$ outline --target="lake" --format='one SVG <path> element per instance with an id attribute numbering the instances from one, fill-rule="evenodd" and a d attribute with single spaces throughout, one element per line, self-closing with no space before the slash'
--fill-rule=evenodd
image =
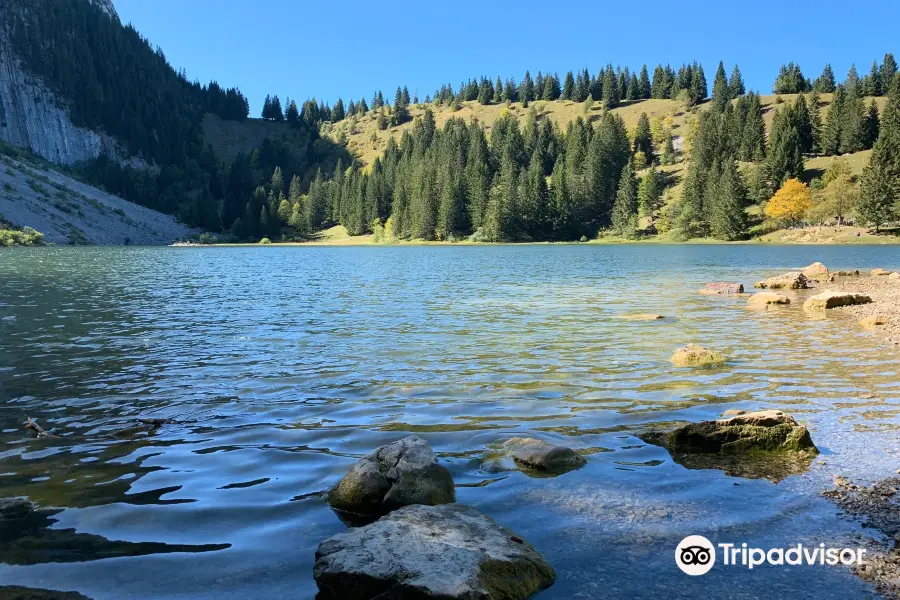
<path id="1" fill-rule="evenodd" d="M 527 538 L 558 571 L 558 580 L 538 600 L 585 598 L 849 598 L 874 594 L 844 567 L 715 569 L 703 578 L 683 576 L 673 561 L 675 545 L 688 534 L 761 547 L 847 543 L 864 531 L 820 495 L 836 474 L 866 480 L 892 475 L 900 465 L 900 351 L 883 346 L 846 315 L 813 318 L 796 303 L 784 310 L 749 311 L 745 299 L 701 296 L 695 291 L 709 280 L 752 282 L 817 260 L 837 268 L 900 268 L 900 246 L 625 245 L 539 245 L 527 246 L 279 247 L 239 248 L 45 248 L 0 250 L 0 497 L 25 495 L 55 512 L 29 531 L 0 531 L 0 583 L 77 591 L 96 599 L 164 598 L 305 599 L 315 596 L 312 568 L 317 544 L 346 527 L 328 507 L 323 494 L 357 459 L 374 448 L 414 432 L 429 441 L 455 478 L 458 498 Z M 717 469 L 687 469 L 633 435 L 647 426 L 715 418 L 727 409 L 783 408 L 807 426 L 822 453 L 803 474 L 773 479 L 736 477 Z M 499 457 L 498 447 L 506 438 L 528 434 L 586 452 L 587 466 L 555 478 L 530 478 Z M 730 357 L 725 367 L 701 370 L 675 369 L 667 359 L 688 341 L 712 346 Z M 150 435 L 115 433 L 134 426 L 139 416 L 173 419 Z M 38 440 L 21 425 L 28 416 L 64 437 Z M 625 321 L 622 314 L 651 311 L 668 316 L 659 322 Z"/>

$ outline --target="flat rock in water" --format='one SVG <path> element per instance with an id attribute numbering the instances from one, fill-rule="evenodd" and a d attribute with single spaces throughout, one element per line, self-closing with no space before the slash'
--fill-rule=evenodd
<path id="1" fill-rule="evenodd" d="M 870 296 L 858 293 L 850 292 L 835 292 L 829 290 L 808 298 L 803 306 L 804 309 L 813 311 L 830 309 L 843 306 L 847 306 L 871 303 L 872 300 Z"/>
<path id="2" fill-rule="evenodd" d="M 523 539 L 473 508 L 458 503 L 438 506 L 409 506 L 396 511 L 369 525 L 338 534 L 321 543 L 316 553 L 314 576 L 319 589 L 317 600 L 522 600 L 553 584 L 556 576 L 555 571 L 532 546 Z"/>
<path id="3" fill-rule="evenodd" d="M 797 423 L 790 415 L 778 410 L 767 410 L 738 415 L 731 418 L 688 424 L 670 431 L 649 431 L 638 436 L 646 442 L 664 447 L 674 453 L 689 453 L 742 454 L 762 451 L 766 452 L 817 451 L 806 427 Z"/>
<path id="4" fill-rule="evenodd" d="M 730 417 L 747 414 L 745 410 L 735 409 L 730 409 L 723 412 L 722 415 L 724 417 Z"/>
<path id="5" fill-rule="evenodd" d="M 401 507 L 414 504 L 436 505 L 455 502 L 455 491 L 452 476 L 446 468 L 440 465 L 430 445 L 419 436 L 412 436 L 378 448 L 355 464 L 351 469 L 329 493 L 328 500 L 332 507 L 341 511 L 363 516 L 379 516 Z"/>
<path id="6" fill-rule="evenodd" d="M 868 327 L 868 328 L 885 325 L 888 323 L 888 319 L 882 315 L 874 314 L 876 315 L 871 315 L 860 320 L 860 324 L 864 327 Z"/>
<path id="7" fill-rule="evenodd" d="M 717 282 L 706 283 L 706 287 L 699 291 L 704 294 L 711 295 L 739 294 L 744 293 L 744 286 L 739 283 Z"/>
<path id="8" fill-rule="evenodd" d="M 815 262 L 801 270 L 801 272 L 807 279 L 814 280 L 825 280 L 829 275 L 829 271 L 827 267 L 820 262 Z"/>
<path id="9" fill-rule="evenodd" d="M 788 297 L 778 293 L 772 292 L 760 292 L 751 296 L 748 300 L 749 304 L 757 306 L 764 306 L 772 304 L 782 305 L 786 305 L 790 304 L 790 300 Z"/>
<path id="10" fill-rule="evenodd" d="M 549 472 L 564 472 L 583 466 L 586 462 L 585 458 L 570 448 L 550 444 L 534 438 L 515 437 L 508 440 L 504 443 L 504 448 L 509 451 L 515 462 L 529 468 Z"/>
<path id="11" fill-rule="evenodd" d="M 34 511 L 36 507 L 27 497 L 14 497 L 12 498 L 0 498 L 0 521 L 22 519 L 31 515 Z"/>
<path id="12" fill-rule="evenodd" d="M 695 344 L 689 344 L 676 350 L 670 360 L 676 367 L 693 367 L 709 365 L 721 363 L 727 359 L 720 353 Z"/>
<path id="13" fill-rule="evenodd" d="M 806 289 L 808 280 L 806 276 L 800 271 L 787 273 L 773 277 L 757 282 L 754 287 L 761 289 Z"/>
<path id="14" fill-rule="evenodd" d="M 665 316 L 660 314 L 650 313 L 636 313 L 634 314 L 627 314 L 622 317 L 627 320 L 638 321 L 650 321 L 661 320 L 665 318 Z"/>

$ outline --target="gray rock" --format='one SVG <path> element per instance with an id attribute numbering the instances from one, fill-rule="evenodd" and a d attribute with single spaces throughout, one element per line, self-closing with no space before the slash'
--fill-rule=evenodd
<path id="1" fill-rule="evenodd" d="M 32 514 L 36 507 L 28 498 L 22 497 L 14 497 L 12 498 L 0 498 L 0 521 L 19 519 L 25 518 Z"/>
<path id="2" fill-rule="evenodd" d="M 744 293 L 744 286 L 740 283 L 717 282 L 706 283 L 704 290 L 705 293 L 724 294 L 740 294 Z"/>
<path id="3" fill-rule="evenodd" d="M 504 447 L 510 454 L 516 463 L 532 469 L 549 472 L 563 472 L 583 466 L 586 462 L 585 458 L 570 448 L 549 444 L 539 439 L 531 438 L 516 437 L 508 440 L 504 443 Z"/>
<path id="4" fill-rule="evenodd" d="M 754 287 L 761 289 L 807 289 L 808 278 L 802 273 L 798 271 L 786 273 L 757 282 Z"/>
<path id="5" fill-rule="evenodd" d="M 553 584 L 556 572 L 529 543 L 473 508 L 458 503 L 439 506 L 410 506 L 396 511 L 372 524 L 333 536 L 320 544 L 316 553 L 314 576 L 319 589 L 317 600 L 511 600 L 524 599 Z"/>
<path id="6" fill-rule="evenodd" d="M 448 470 L 438 463 L 434 452 L 426 441 L 416 436 L 411 436 L 378 448 L 355 464 L 351 469 L 329 493 L 328 500 L 332 507 L 345 512 L 363 516 L 379 516 L 401 507 L 416 504 L 435 505 L 455 502 L 454 482 Z"/>

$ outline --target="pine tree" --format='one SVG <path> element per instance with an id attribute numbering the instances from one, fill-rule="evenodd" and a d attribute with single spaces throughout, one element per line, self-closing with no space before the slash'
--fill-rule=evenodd
<path id="1" fill-rule="evenodd" d="M 720 60 L 714 80 L 712 98 L 712 102 L 714 109 L 723 110 L 725 106 L 732 98 L 723 63 Z"/>
<path id="2" fill-rule="evenodd" d="M 563 86 L 561 98 L 564 100 L 571 100 L 574 98 L 575 90 L 575 83 L 572 71 L 568 71 L 566 74 Z"/>
<path id="3" fill-rule="evenodd" d="M 613 230 L 624 237 L 635 237 L 638 227 L 638 191 L 633 169 L 630 161 L 622 171 L 611 216 Z"/>
<path id="4" fill-rule="evenodd" d="M 884 224 L 900 216 L 900 77 L 894 77 L 880 123 L 879 137 L 873 149 L 869 162 L 864 171 L 861 180 L 861 190 L 858 206 L 858 213 L 861 221 L 875 226 L 876 231 Z"/>
<path id="5" fill-rule="evenodd" d="M 519 90 L 519 99 L 523 102 L 529 102 L 536 99 L 535 94 L 533 81 L 529 71 L 526 71 L 522 84 Z"/>
<path id="6" fill-rule="evenodd" d="M 732 72 L 728 85 L 731 98 L 737 98 L 746 94 L 745 85 L 742 76 L 742 74 L 737 64 L 736 64 Z"/>
<path id="7" fill-rule="evenodd" d="M 667 75 L 662 65 L 657 65 L 654 72 L 651 90 L 651 97 L 655 99 L 663 99 L 668 97 L 669 91 L 669 84 Z"/>
<path id="8" fill-rule="evenodd" d="M 702 65 L 695 63 L 692 66 L 692 71 L 690 88 L 691 104 L 698 104 L 708 97 L 708 87 Z"/>
<path id="9" fill-rule="evenodd" d="M 345 117 L 345 109 L 343 101 L 340 97 L 336 103 L 332 112 L 332 121 L 337 122 L 342 121 Z"/>
<path id="10" fill-rule="evenodd" d="M 465 188 L 470 222 L 473 230 L 477 231 L 483 225 L 484 215 L 487 206 L 491 175 L 489 167 L 489 152 L 483 126 L 473 122 L 468 129 L 467 163 L 465 169 Z"/>
<path id="11" fill-rule="evenodd" d="M 882 84 L 882 93 L 886 95 L 889 93 L 894 81 L 898 69 L 896 61 L 891 53 L 886 53 L 880 71 L 880 76 Z"/>
<path id="12" fill-rule="evenodd" d="M 646 113 L 641 113 L 635 130 L 633 146 L 633 154 L 642 153 L 646 160 L 646 164 L 652 164 L 655 158 L 652 141 L 652 137 L 649 118 Z"/>
<path id="13" fill-rule="evenodd" d="M 494 88 L 494 93 L 491 101 L 495 104 L 499 104 L 502 102 L 503 94 L 503 85 L 501 81 L 500 76 L 498 74 Z"/>
<path id="14" fill-rule="evenodd" d="M 831 93 L 835 92 L 836 86 L 835 77 L 830 63 L 825 65 L 822 73 L 816 80 L 813 87 L 816 92 L 823 93 Z"/>
<path id="15" fill-rule="evenodd" d="M 296 102 L 291 99 L 286 100 L 288 106 L 284 116 L 286 121 L 290 124 L 295 124 L 299 122 L 300 114 Z"/>
<path id="16" fill-rule="evenodd" d="M 604 105 L 607 110 L 614 108 L 618 105 L 620 98 L 617 80 L 611 64 L 607 66 L 604 74 L 602 86 L 603 90 L 603 99 Z"/>
<path id="17" fill-rule="evenodd" d="M 284 120 L 284 115 L 281 103 L 277 95 L 273 97 L 271 105 L 271 118 L 274 120 L 279 122 Z"/>
<path id="18" fill-rule="evenodd" d="M 801 136 L 795 110 L 792 106 L 786 106 L 776 111 L 772 124 L 767 152 L 767 163 L 774 187 L 778 187 L 789 178 L 798 178 L 803 175 L 804 165 L 802 155 Z"/>
<path id="19" fill-rule="evenodd" d="M 521 219 L 523 223 L 525 238 L 532 240 L 538 240 L 547 239 L 547 234 L 549 223 L 549 212 L 547 202 L 547 193 L 546 182 L 543 171 L 543 162 L 540 148 L 535 148 L 527 169 L 522 175 L 520 182 L 519 199 L 519 204 Z"/>
<path id="20" fill-rule="evenodd" d="M 272 105 L 271 96 L 267 95 L 264 102 L 263 108 L 261 114 L 261 118 L 267 120 L 271 119 L 271 111 Z"/>
<path id="21" fill-rule="evenodd" d="M 808 91 L 808 87 L 807 82 L 802 73 L 800 67 L 791 62 L 786 65 L 782 65 L 780 72 L 773 86 L 773 92 L 777 94 L 796 94 Z"/>
<path id="22" fill-rule="evenodd" d="M 876 101 L 872 98 L 864 122 L 863 148 L 868 149 L 873 147 L 879 136 L 879 113 Z"/>
<path id="23" fill-rule="evenodd" d="M 878 96 L 882 95 L 881 75 L 877 60 L 873 62 L 870 72 L 864 79 L 862 95 L 867 96 Z"/>
<path id="24" fill-rule="evenodd" d="M 812 153 L 814 144 L 813 129 L 810 112 L 804 95 L 800 95 L 795 105 L 795 111 L 794 115 L 796 120 L 798 132 L 800 140 L 800 151 L 803 153 Z"/>
<path id="25" fill-rule="evenodd" d="M 748 204 L 746 187 L 735 162 L 731 160 L 726 160 L 718 178 L 709 183 L 714 186 L 714 196 L 710 206 L 710 233 L 714 238 L 727 241 L 741 239 L 746 233 L 748 220 L 745 210 Z"/>
<path id="26" fill-rule="evenodd" d="M 837 154 L 840 148 L 842 135 L 844 96 L 844 91 L 843 86 L 839 86 L 835 89 L 823 132 L 822 143 L 822 153 L 828 156 Z"/>
<path id="27" fill-rule="evenodd" d="M 641 85 L 638 81 L 637 76 L 633 72 L 631 75 L 631 80 L 628 84 L 628 94 L 626 98 L 630 101 L 638 100 L 641 96 Z"/>
<path id="28" fill-rule="evenodd" d="M 814 91 L 811 97 L 809 108 L 809 116 L 812 140 L 812 152 L 817 154 L 822 152 L 822 130 L 823 126 L 820 109 L 820 98 L 818 92 Z"/>
<path id="29" fill-rule="evenodd" d="M 640 214 L 650 218 L 651 224 L 653 223 L 656 212 L 662 207 L 661 203 L 663 187 L 663 183 L 660 175 L 652 165 L 644 174 L 640 182 L 638 190 L 638 194 Z"/>
<path id="30" fill-rule="evenodd" d="M 766 143 L 765 126 L 761 102 L 759 96 L 751 92 L 747 97 L 747 108 L 740 147 L 739 155 L 742 160 L 749 161 L 760 161 L 766 156 Z"/>
<path id="31" fill-rule="evenodd" d="M 410 98 L 410 94 L 408 89 L 407 86 L 403 86 L 402 93 L 402 102 L 404 106 L 409 106 L 410 102 L 411 102 Z"/>
<path id="32" fill-rule="evenodd" d="M 846 86 L 846 94 L 842 102 L 841 113 L 842 120 L 839 150 L 840 154 L 856 152 L 865 148 L 865 107 L 860 92 L 861 84 L 857 82 Z"/>
<path id="33" fill-rule="evenodd" d="M 652 86 L 650 81 L 646 64 L 643 64 L 640 72 L 638 89 L 639 91 L 638 97 L 641 99 L 647 99 L 651 98 Z"/>

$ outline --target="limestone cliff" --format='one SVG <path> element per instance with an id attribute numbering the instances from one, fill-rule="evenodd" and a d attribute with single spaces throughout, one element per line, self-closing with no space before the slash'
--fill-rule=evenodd
<path id="1" fill-rule="evenodd" d="M 0 30 L 0 140 L 26 148 L 52 162 L 68 165 L 98 157 L 102 154 L 122 160 L 126 159 L 126 154 L 115 140 L 101 131 L 94 131 L 73 125 L 64 105 L 40 78 L 28 72 L 18 58 L 6 32 Z M 117 16 L 112 0 L 90 0 L 113 18 Z"/>

